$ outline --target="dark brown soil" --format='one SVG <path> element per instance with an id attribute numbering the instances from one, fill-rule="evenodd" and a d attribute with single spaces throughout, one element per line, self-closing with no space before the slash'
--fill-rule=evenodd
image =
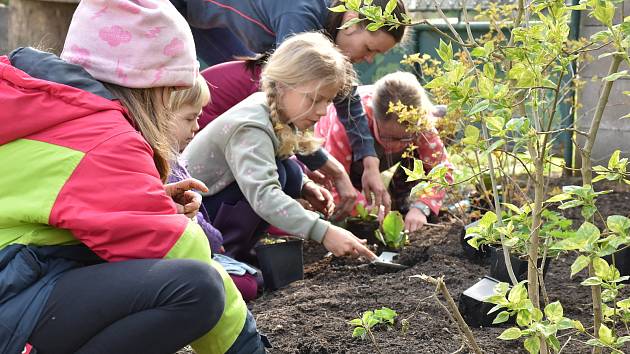
<path id="1" fill-rule="evenodd" d="M 382 353 L 453 353 L 462 347 L 462 340 L 455 324 L 451 322 L 445 310 L 431 297 L 435 287 L 411 276 L 421 274 L 443 277 L 456 302 L 464 290 L 487 274 L 487 267 L 464 259 L 458 237 L 463 227 L 443 216 L 442 227 L 426 227 L 411 236 L 411 244 L 403 250 L 399 261 L 411 267 L 401 271 L 384 270 L 352 260 L 324 256 L 327 252 L 321 245 L 309 242 L 304 247 L 305 279 L 274 292 L 268 293 L 248 305 L 257 320 L 259 330 L 268 335 L 274 346 L 270 353 L 378 353 L 371 342 L 351 337 L 352 329 L 346 322 L 361 315 L 363 311 L 376 309 L 385 306 L 397 311 L 399 315 L 394 330 L 379 329 L 375 331 L 375 337 Z M 553 261 L 546 278 L 546 286 L 551 301 L 561 300 L 566 317 L 580 320 L 587 327 L 591 326 L 590 289 L 579 284 L 585 277 L 583 272 L 574 279 L 569 278 L 573 256 L 565 256 Z M 480 347 L 487 353 L 525 353 L 521 341 L 503 341 L 495 338 L 507 327 L 493 328 L 473 328 L 473 332 Z M 622 188 L 618 192 L 600 197 L 598 205 L 603 216 L 614 214 L 629 215 L 630 189 Z M 583 342 L 590 339 L 583 335 L 574 335 L 561 353 L 591 353 Z M 575 220 L 574 225 L 579 225 L 581 218 L 578 210 L 569 210 L 564 214 Z M 400 319 L 409 318 L 410 325 L 405 337 L 401 333 Z M 580 180 L 570 181 L 555 181 L 555 185 L 580 184 Z M 630 297 L 630 288 L 622 291 L 620 298 Z M 563 345 L 570 337 L 566 335 L 559 338 Z M 193 353 L 187 349 L 179 353 Z M 630 346 L 624 350 L 630 353 Z"/>
<path id="2" fill-rule="evenodd" d="M 464 258 L 459 241 L 461 226 L 447 219 L 442 221 L 443 227 L 426 227 L 411 237 L 411 244 L 402 252 L 400 262 L 412 266 L 402 271 L 384 270 L 349 259 L 323 258 L 326 252 L 320 244 L 305 243 L 305 279 L 280 290 L 266 294 L 249 305 L 261 331 L 269 336 L 274 346 L 270 353 L 377 353 L 370 340 L 353 339 L 348 321 L 359 316 L 364 311 L 386 306 L 398 312 L 398 320 L 394 330 L 376 330 L 375 336 L 382 353 L 453 353 L 461 347 L 462 341 L 455 324 L 451 322 L 445 310 L 431 297 L 435 287 L 410 276 L 424 273 L 435 277 L 443 276 L 452 296 L 457 300 L 460 294 L 487 273 L 487 267 L 472 262 Z M 592 324 L 590 304 L 590 290 L 578 283 L 586 277 L 582 274 L 573 280 L 569 279 L 570 267 L 574 257 L 560 257 L 549 270 L 546 285 L 551 301 L 560 300 L 565 310 L 565 316 L 580 320 L 587 327 Z M 479 345 L 486 353 L 525 353 L 521 341 L 504 342 L 495 338 L 507 327 L 472 329 Z M 627 215 L 629 211 L 630 191 L 624 190 L 601 197 L 599 205 L 604 216 L 616 213 Z M 589 340 L 586 336 L 574 335 L 562 353 L 591 353 L 581 341 Z M 405 337 L 401 333 L 400 320 L 411 316 L 410 321 L 410 327 Z M 580 221 L 579 213 L 570 212 L 570 216 Z M 628 297 L 630 292 L 625 288 L 621 296 Z M 560 338 L 563 345 L 569 338 L 565 336 Z"/>

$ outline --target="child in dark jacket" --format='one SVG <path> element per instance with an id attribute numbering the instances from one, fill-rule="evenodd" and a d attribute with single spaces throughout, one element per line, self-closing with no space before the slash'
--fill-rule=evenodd
<path id="1" fill-rule="evenodd" d="M 210 94 L 206 81 L 199 74 L 193 86 L 189 89 L 177 91 L 171 95 L 170 106 L 174 114 L 174 124 L 171 125 L 173 142 L 177 151 L 181 153 L 188 144 L 192 140 L 199 129 L 198 119 L 202 108 L 210 102 Z M 224 255 L 223 238 L 220 231 L 211 225 L 203 204 L 195 218 L 206 234 L 212 250 L 214 260 L 221 264 L 229 274 L 245 300 L 252 300 L 256 298 L 258 287 L 257 270 L 252 267 Z M 178 155 L 171 164 L 171 172 L 166 182 L 172 183 L 192 178 L 185 166 L 185 161 Z"/>

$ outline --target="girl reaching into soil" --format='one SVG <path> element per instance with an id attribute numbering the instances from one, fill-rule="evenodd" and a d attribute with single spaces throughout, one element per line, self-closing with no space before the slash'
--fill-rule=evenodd
<path id="1" fill-rule="evenodd" d="M 206 187 L 190 180 L 163 186 L 168 175 L 170 150 L 168 125 L 172 116 L 168 103 L 173 90 L 192 86 L 199 69 L 190 27 L 167 0 L 125 1 L 82 0 L 73 15 L 61 57 L 29 48 L 19 48 L 0 60 L 0 164 L 6 167 L 0 178 L 0 352 L 8 354 L 27 353 L 172 353 L 191 343 L 198 354 L 232 352 L 261 353 L 265 351 L 253 319 L 234 284 L 222 267 L 210 259 L 210 248 L 201 227 L 180 213 L 174 199 L 185 205 L 195 197 L 190 188 L 202 189 Z M 196 213 L 196 207 L 183 212 Z"/>
<path id="2" fill-rule="evenodd" d="M 383 77 L 372 86 L 359 87 L 363 105 L 367 115 L 371 132 L 375 139 L 381 172 L 387 170 L 399 162 L 413 171 L 413 159 L 406 157 L 409 146 L 413 143 L 413 157 L 422 161 L 426 173 L 439 164 L 443 164 L 451 168 L 444 146 L 434 126 L 434 118 L 432 114 L 434 108 L 425 91 L 412 73 L 396 72 Z M 410 196 L 410 192 L 415 183 L 406 181 L 407 176 L 402 169 L 398 167 L 390 183 L 389 190 L 392 197 L 392 209 L 399 210 L 405 214 L 405 228 L 409 231 L 415 231 L 425 224 L 430 213 L 438 214 L 445 192 L 436 188 L 415 196 Z M 324 148 L 338 160 L 343 163 L 355 186 L 360 186 L 360 178 L 363 167 L 351 161 L 352 150 L 344 131 L 344 127 L 340 123 L 334 107 L 329 107 L 326 115 L 316 124 L 315 135 L 324 139 Z M 390 103 L 396 104 L 399 102 L 417 109 L 420 115 L 418 122 L 400 121 L 396 113 L 390 112 Z M 453 180 L 450 172 L 446 179 Z"/>
<path id="3" fill-rule="evenodd" d="M 208 83 L 209 89 L 212 94 L 212 104 L 204 106 L 199 122 L 201 129 L 222 114 L 252 94 L 260 90 L 260 75 L 264 64 L 268 59 L 268 53 L 251 58 L 228 62 L 212 66 L 201 73 Z M 328 177 L 333 183 L 339 195 L 335 208 L 335 213 L 331 219 L 342 218 L 351 212 L 357 195 L 348 175 L 340 162 L 320 148 L 315 154 L 309 155 L 296 154 L 297 159 L 307 166 L 309 170 Z"/>
<path id="4" fill-rule="evenodd" d="M 208 105 L 210 98 L 210 93 L 206 82 L 201 75 L 198 75 L 191 89 L 179 90 L 171 94 L 170 107 L 174 114 L 174 122 L 171 126 L 171 134 L 176 151 L 181 153 L 199 130 L 198 120 L 202 107 Z M 208 222 L 208 215 L 203 206 L 196 216 L 196 221 L 203 229 L 207 237 L 213 253 L 213 259 L 224 267 L 241 293 L 245 300 L 252 300 L 256 298 L 258 289 L 257 270 L 246 264 L 239 262 L 224 255 L 223 240 L 221 233 Z M 185 166 L 185 161 L 178 155 L 171 163 L 171 170 L 167 182 L 173 183 L 192 178 Z"/>
<path id="5" fill-rule="evenodd" d="M 319 147 L 319 143 L 308 131 L 325 112 L 326 107 L 340 91 L 348 90 L 354 79 L 354 72 L 350 63 L 334 46 L 332 42 L 319 33 L 304 33 L 290 38 L 282 44 L 270 58 L 262 73 L 262 92 L 255 93 L 222 115 L 200 132 L 184 152 L 191 174 L 205 182 L 210 190 L 204 196 L 204 204 L 214 226 L 222 232 L 226 254 L 242 261 L 253 261 L 251 254 L 253 247 L 260 238 L 268 223 L 292 234 L 320 242 L 335 255 L 363 256 L 371 260 L 376 257 L 354 235 L 319 218 L 317 213 L 306 210 L 293 198 L 303 198 L 325 215 L 329 215 L 334 207 L 328 191 L 303 177 L 301 169 L 289 157 L 297 152 L 310 153 Z"/>

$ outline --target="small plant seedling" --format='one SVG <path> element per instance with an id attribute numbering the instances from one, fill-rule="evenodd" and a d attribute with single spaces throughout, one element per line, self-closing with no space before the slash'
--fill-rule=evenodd
<path id="1" fill-rule="evenodd" d="M 395 249 L 399 249 L 403 247 L 407 241 L 408 235 L 404 228 L 404 220 L 400 212 L 396 211 L 390 211 L 384 219 L 382 225 L 382 230 L 376 230 L 375 235 L 378 240 L 388 247 Z"/>
<path id="2" fill-rule="evenodd" d="M 385 307 L 373 311 L 369 310 L 364 312 L 360 318 L 355 318 L 348 322 L 350 325 L 354 326 L 353 330 L 352 337 L 359 337 L 364 340 L 367 335 L 370 338 L 378 353 L 381 353 L 372 331 L 373 328 L 378 325 L 384 325 L 388 328 L 394 325 L 394 320 L 398 315 L 395 310 Z"/>
<path id="3" fill-rule="evenodd" d="M 282 243 L 287 241 L 286 238 L 278 237 L 271 236 L 270 234 L 266 233 L 265 233 L 259 242 L 264 245 L 269 245 L 278 243 Z"/>
<path id="4" fill-rule="evenodd" d="M 377 219 L 377 215 L 373 213 L 370 212 L 363 204 L 359 203 L 358 202 L 355 208 L 357 216 L 358 219 L 362 221 L 367 221 L 365 222 L 373 221 Z"/>

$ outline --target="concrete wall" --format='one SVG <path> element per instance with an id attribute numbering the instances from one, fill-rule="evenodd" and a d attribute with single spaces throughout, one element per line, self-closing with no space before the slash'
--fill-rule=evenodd
<path id="1" fill-rule="evenodd" d="M 32 46 L 58 54 L 61 52 L 72 16 L 79 0 L 52 0 L 48 1 L 34 0 L 10 0 L 11 14 L 9 24 L 9 47 L 12 48 L 24 46 Z"/>
<path id="2" fill-rule="evenodd" d="M 592 158 L 594 164 L 605 164 L 613 151 L 617 149 L 621 150 L 624 156 L 630 157 L 630 119 L 618 119 L 630 112 L 630 96 L 623 95 L 622 91 L 630 91 L 630 79 L 621 79 L 614 82 L 607 106 L 597 136 L 597 141 L 593 149 Z M 578 99 L 582 106 L 578 111 L 576 123 L 578 128 L 583 131 L 587 131 L 593 118 L 594 112 L 600 95 L 602 84 L 601 78 L 607 76 L 611 61 L 611 57 L 596 59 L 600 54 L 612 51 L 610 46 L 591 52 L 595 60 L 591 63 L 581 64 L 578 69 L 581 77 L 586 83 L 582 90 L 578 93 Z M 588 38 L 593 34 L 605 29 L 594 19 L 583 13 L 580 22 L 580 36 Z M 630 0 L 627 0 L 617 5 L 623 8 L 625 14 L 630 13 Z M 621 16 L 622 10 L 618 9 L 614 23 L 619 23 L 623 20 Z M 630 70 L 624 62 L 618 70 Z M 576 154 L 576 164 L 580 164 L 579 158 Z M 584 142 L 579 139 L 581 147 Z"/>
<path id="3" fill-rule="evenodd" d="M 0 55 L 4 55 L 9 51 L 8 44 L 8 32 L 9 10 L 10 8 L 4 5 L 0 4 Z"/>

